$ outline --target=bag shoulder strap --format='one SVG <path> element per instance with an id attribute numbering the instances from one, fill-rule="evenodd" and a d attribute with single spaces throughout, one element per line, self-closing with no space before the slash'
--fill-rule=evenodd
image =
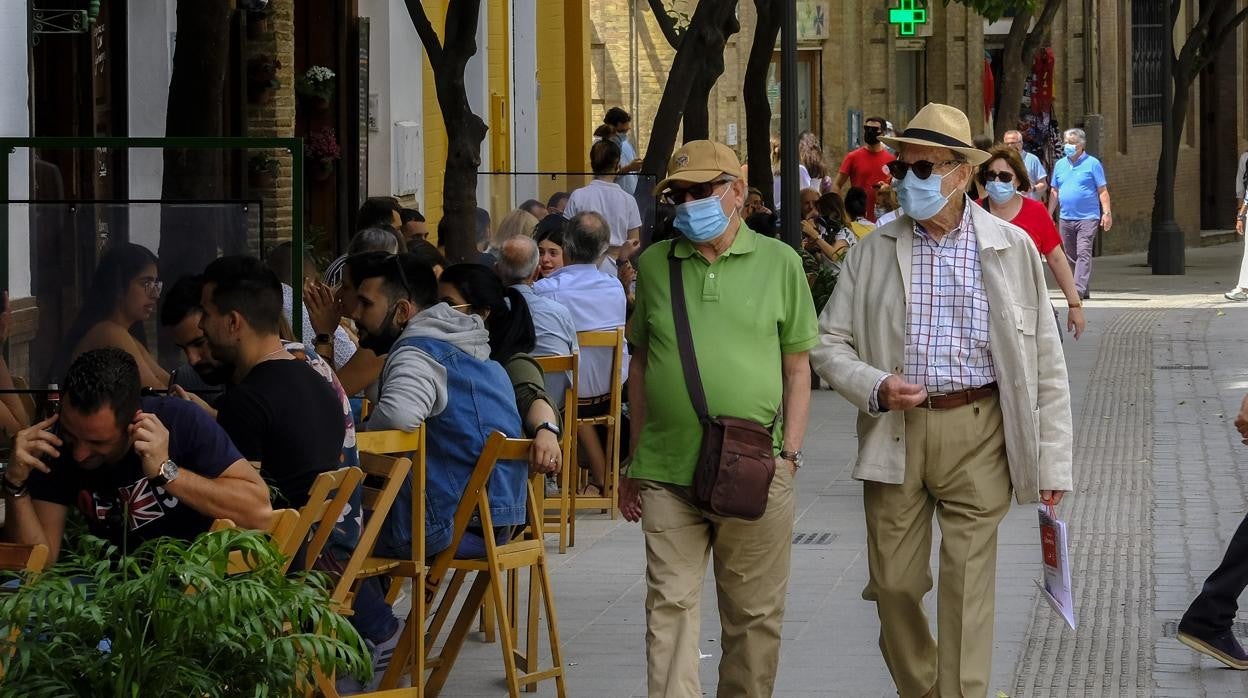
<path id="1" fill-rule="evenodd" d="M 674 256 L 675 246 L 673 243 L 668 253 L 670 285 L 673 307 L 673 315 L 677 341 L 687 389 L 694 409 L 701 422 L 709 421 L 708 408 L 693 342 L 681 267 L 682 260 Z"/>

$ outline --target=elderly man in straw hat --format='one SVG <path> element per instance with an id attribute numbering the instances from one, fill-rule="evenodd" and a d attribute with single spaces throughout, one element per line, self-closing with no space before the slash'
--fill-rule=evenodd
<path id="1" fill-rule="evenodd" d="M 882 227 L 850 251 L 831 301 L 820 316 L 821 339 L 811 356 L 817 372 L 862 411 L 858 422 L 859 452 L 853 476 L 863 481 L 870 581 L 862 596 L 878 605 L 881 651 L 902 697 L 987 695 L 993 642 L 997 526 L 1008 510 L 1011 489 L 1020 503 L 1040 501 L 1055 506 L 1072 486 L 1072 427 L 1067 374 L 1056 323 L 1051 318 L 1041 261 L 1026 232 L 987 213 L 964 195 L 974 167 L 989 157 L 974 147 L 968 118 L 946 104 L 927 104 L 899 137 L 883 139 L 901 153 L 889 166 L 906 215 Z M 922 600 L 932 585 L 930 567 L 933 513 L 941 529 L 936 641 L 931 636 Z"/>

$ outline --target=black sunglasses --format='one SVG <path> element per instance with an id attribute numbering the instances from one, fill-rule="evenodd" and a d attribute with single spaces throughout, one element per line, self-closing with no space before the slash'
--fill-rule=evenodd
<path id="1" fill-rule="evenodd" d="M 1007 171 L 998 172 L 986 171 L 980 175 L 985 183 L 992 181 L 998 181 L 1002 183 L 1009 183 L 1013 181 L 1015 175 L 1011 172 Z"/>
<path id="2" fill-rule="evenodd" d="M 690 196 L 694 200 L 704 199 L 713 195 L 715 187 L 732 180 L 721 179 L 708 182 L 695 184 L 685 187 L 669 187 L 663 194 L 663 203 L 678 204 L 685 203 Z"/>
<path id="3" fill-rule="evenodd" d="M 907 163 L 899 160 L 895 160 L 888 163 L 887 168 L 894 179 L 903 180 L 909 171 L 913 170 L 919 180 L 926 180 L 932 173 L 934 168 L 951 164 L 963 164 L 959 160 L 949 160 L 939 163 L 933 163 L 928 161 L 922 160 L 911 163 Z"/>

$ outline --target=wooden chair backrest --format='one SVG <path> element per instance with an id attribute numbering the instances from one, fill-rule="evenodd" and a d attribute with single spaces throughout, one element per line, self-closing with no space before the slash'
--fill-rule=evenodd
<path id="1" fill-rule="evenodd" d="M 478 459 L 460 500 L 453 520 L 452 539 L 450 545 L 434 557 L 426 579 L 426 601 L 432 604 L 442 579 L 448 570 L 473 514 L 477 509 L 489 478 L 497 462 L 508 460 L 526 460 L 532 444 L 532 439 L 510 439 L 500 432 L 494 432 L 488 439 Z M 489 525 L 489 512 L 484 510 L 481 514 L 482 525 Z M 530 510 L 530 519 L 535 514 Z"/>
<path id="2" fill-rule="evenodd" d="M 365 431 L 357 432 L 356 437 L 357 450 L 362 453 L 387 454 L 404 454 L 417 451 L 423 451 L 424 437 L 424 428 L 419 428 L 411 432 L 397 430 Z"/>
<path id="3" fill-rule="evenodd" d="M 619 417 L 622 401 L 622 390 L 623 350 L 625 343 L 625 328 L 621 327 L 614 330 L 584 331 L 577 333 L 578 343 L 582 349 L 596 347 L 613 349 L 613 353 L 611 373 L 611 389 L 610 416 Z"/>
<path id="4" fill-rule="evenodd" d="M 338 520 L 355 490 L 363 478 L 363 471 L 357 467 L 345 467 L 337 470 L 319 473 L 310 490 L 308 501 L 300 510 L 300 520 L 289 545 L 294 547 L 289 553 L 293 557 L 311 533 L 312 537 L 307 544 L 304 554 L 304 563 L 300 568 L 310 568 L 321 554 Z M 312 533 L 314 525 L 316 530 Z"/>
<path id="5" fill-rule="evenodd" d="M 48 561 L 48 546 L 41 544 L 30 545 L 9 543 L 0 543 L 0 570 L 26 572 L 32 574 L 41 572 L 46 568 Z"/>
<path id="6" fill-rule="evenodd" d="M 561 442 L 563 461 L 565 467 L 570 463 L 574 451 L 573 447 L 575 436 L 578 403 L 577 398 L 579 363 L 579 354 L 553 356 L 533 357 L 544 374 L 568 372 L 571 376 L 571 381 L 565 390 L 564 403 L 561 426 L 564 436 Z"/>
<path id="7" fill-rule="evenodd" d="M 289 552 L 291 537 L 298 526 L 300 516 L 298 510 L 292 509 L 281 509 L 274 511 L 266 530 L 275 546 L 281 551 L 286 558 L 285 567 L 289 567 L 291 557 L 293 553 Z M 236 574 L 247 571 L 251 568 L 238 550 L 231 553 L 227 571 L 231 574 Z M 215 519 L 208 531 L 213 532 L 237 528 L 236 524 L 231 519 Z"/>

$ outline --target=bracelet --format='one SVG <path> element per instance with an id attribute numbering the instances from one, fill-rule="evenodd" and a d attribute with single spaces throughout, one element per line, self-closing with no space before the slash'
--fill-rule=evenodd
<path id="1" fill-rule="evenodd" d="M 28 491 L 28 485 L 24 482 L 19 485 L 12 482 L 6 474 L 0 478 L 0 488 L 8 495 L 14 498 L 19 498 L 25 496 Z"/>

